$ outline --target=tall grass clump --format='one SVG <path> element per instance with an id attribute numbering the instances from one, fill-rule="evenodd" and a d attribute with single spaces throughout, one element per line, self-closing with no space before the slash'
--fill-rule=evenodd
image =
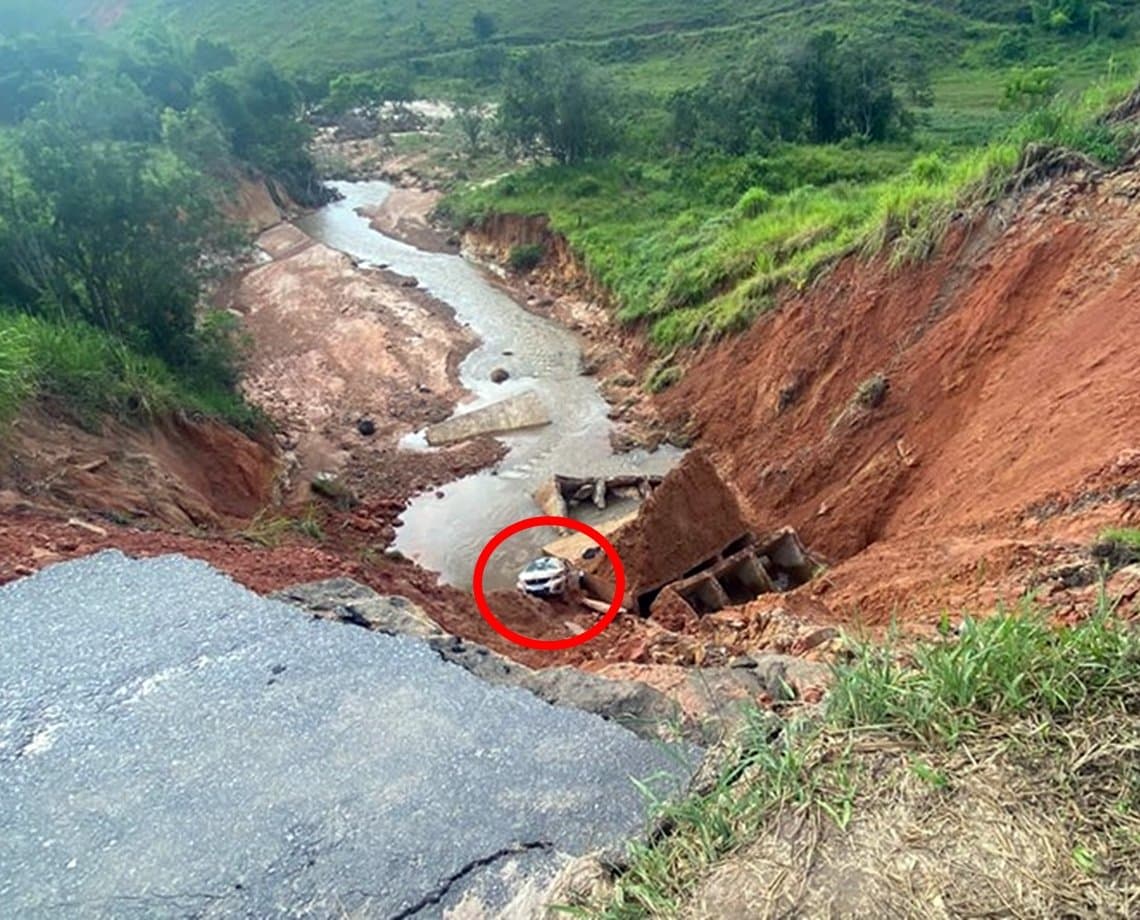
<path id="1" fill-rule="evenodd" d="M 175 375 L 159 358 L 142 355 L 112 336 L 77 321 L 57 322 L 0 309 L 0 422 L 8 422 L 24 403 L 33 398 L 43 399 L 71 414 L 81 424 L 94 427 L 103 413 L 124 419 L 146 419 L 179 409 L 203 412 L 251 430 L 258 423 L 257 413 L 221 382 Z"/>
<path id="2" fill-rule="evenodd" d="M 991 722 L 1032 715 L 1067 717 L 1087 704 L 1110 705 L 1113 698 L 1138 693 L 1140 673 L 1140 639 L 1134 627 L 1115 621 L 1104 608 L 1093 619 L 1073 629 L 1053 629 L 1042 615 L 1030 613 L 981 621 L 966 619 L 954 641 L 920 645 L 909 663 L 901 664 L 891 648 L 865 647 L 854 664 L 842 670 L 829 702 L 828 718 L 837 726 L 881 730 L 931 745 L 956 745 Z"/>
<path id="3" fill-rule="evenodd" d="M 3 315 L 0 313 L 0 424 L 7 422 L 19 409 L 28 395 L 32 384 L 32 351 L 30 339 L 25 330 L 15 325 L 9 325 L 3 322 Z"/>

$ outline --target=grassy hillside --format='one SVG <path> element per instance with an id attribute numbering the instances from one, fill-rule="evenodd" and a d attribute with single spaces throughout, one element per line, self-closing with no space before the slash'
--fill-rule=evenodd
<path id="1" fill-rule="evenodd" d="M 1135 138 L 1134 126 L 1105 124 L 1099 116 L 1136 85 L 1132 69 L 1124 76 L 1102 79 L 1077 97 L 1061 97 L 1050 106 L 991 129 L 991 139 L 982 143 L 950 145 L 929 136 L 909 143 L 881 144 L 787 145 L 753 156 L 676 158 L 644 161 L 618 158 L 572 166 L 547 166 L 457 193 L 444 206 L 458 225 L 474 224 L 490 213 L 544 214 L 568 238 L 596 276 L 616 294 L 621 320 L 646 323 L 652 341 L 663 351 L 740 330 L 773 305 L 781 285 L 804 286 L 838 257 L 854 252 L 875 253 L 887 248 L 899 265 L 929 255 L 955 211 L 986 204 L 1001 195 L 1032 147 L 1062 147 L 1111 166 Z"/>
<path id="2" fill-rule="evenodd" d="M 588 55 L 620 76 L 632 78 L 645 88 L 666 91 L 697 80 L 718 64 L 748 54 L 753 41 L 779 41 L 813 30 L 832 28 L 903 36 L 922 44 L 924 54 L 950 62 L 966 48 L 998 42 L 1004 32 L 1030 21 L 1029 0 L 875 0 L 706 0 L 698 5 L 674 0 L 584 0 L 578 4 L 547 0 L 325 0 L 130 0 L 122 4 L 102 0 L 68 0 L 59 8 L 95 24 L 117 23 L 122 28 L 157 17 L 189 35 L 200 34 L 232 45 L 240 53 L 263 57 L 308 80 L 323 81 L 339 73 L 407 62 L 426 77 L 452 74 L 474 50 L 555 44 Z M 7 0 L 5 5 L 35 9 L 27 0 Z M 480 33 L 473 20 L 484 13 L 486 30 Z M 1119 1 L 1108 5 L 1115 9 L 1134 5 Z"/>
<path id="3" fill-rule="evenodd" d="M 787 10 L 807 11 L 824 0 L 712 0 L 696 5 L 678 0 L 584 0 L 580 3 L 516 0 L 342 0 L 284 0 L 271 4 L 258 0 L 144 0 L 136 8 L 151 10 L 176 24 L 269 57 L 299 73 L 315 71 L 325 74 L 352 69 L 362 69 L 409 58 L 427 57 L 480 45 L 472 25 L 474 15 L 482 10 L 490 15 L 496 28 L 488 41 L 512 46 L 567 41 L 590 41 L 688 31 L 759 21 Z"/>

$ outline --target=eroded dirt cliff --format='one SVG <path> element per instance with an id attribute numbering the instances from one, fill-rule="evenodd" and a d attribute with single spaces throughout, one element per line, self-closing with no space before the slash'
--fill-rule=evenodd
<path id="1" fill-rule="evenodd" d="M 1089 561 L 1085 551 L 1103 525 L 1136 522 L 1140 509 L 1140 224 L 1137 218 L 1140 172 L 1130 167 L 1108 176 L 1074 173 L 975 218 L 960 218 L 933 258 L 923 264 L 893 267 L 885 256 L 869 262 L 849 257 L 806 292 L 786 294 L 776 310 L 741 336 L 723 341 L 692 358 L 683 381 L 662 399 L 672 417 L 693 427 L 768 526 L 789 523 L 836 565 L 811 592 L 842 618 L 882 623 L 893 615 L 932 623 L 944 610 L 983 609 L 1032 589 L 1068 602 L 1065 568 Z"/>

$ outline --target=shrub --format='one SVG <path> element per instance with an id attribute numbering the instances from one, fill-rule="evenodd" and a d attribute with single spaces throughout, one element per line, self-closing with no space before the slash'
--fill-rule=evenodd
<path id="1" fill-rule="evenodd" d="M 514 272 L 523 273 L 531 271 L 540 264 L 544 255 L 543 247 L 539 244 L 523 244 L 512 248 L 508 257 L 508 265 Z"/>
<path id="2" fill-rule="evenodd" d="M 929 184 L 944 181 L 948 173 L 948 167 L 945 161 L 939 154 L 933 153 L 917 157 L 912 165 L 911 170 L 915 178 L 922 182 Z"/>
<path id="3" fill-rule="evenodd" d="M 762 187 L 753 187 L 744 193 L 737 204 L 736 211 L 741 217 L 747 220 L 754 219 L 766 211 L 773 197 Z"/>

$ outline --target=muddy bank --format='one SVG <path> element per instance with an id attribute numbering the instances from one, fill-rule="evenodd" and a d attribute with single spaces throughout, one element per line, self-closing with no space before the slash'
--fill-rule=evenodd
<path id="1" fill-rule="evenodd" d="M 362 215 L 369 218 L 373 230 L 425 251 L 439 253 L 460 251 L 458 238 L 433 224 L 430 216 L 442 197 L 440 191 L 415 187 L 405 187 L 396 185 L 379 204 L 359 209 Z"/>
<path id="2" fill-rule="evenodd" d="M 26 409 L 6 430 L 0 460 L 0 495 L 7 495 L 7 503 L 20 502 L 62 513 L 88 511 L 120 520 L 173 528 L 221 528 L 240 526 L 273 500 L 278 467 L 277 451 L 267 434 L 255 439 L 223 423 L 180 413 L 144 424 L 131 424 L 108 418 L 83 426 L 46 403 Z"/>

